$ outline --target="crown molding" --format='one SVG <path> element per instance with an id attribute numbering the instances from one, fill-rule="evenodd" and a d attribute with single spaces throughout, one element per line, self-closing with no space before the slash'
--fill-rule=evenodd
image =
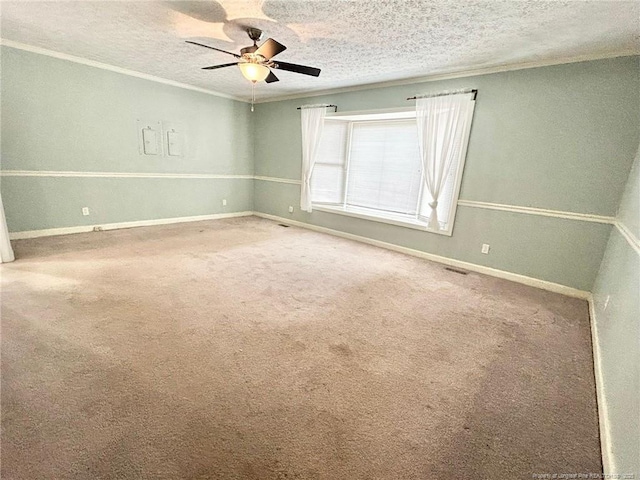
<path id="1" fill-rule="evenodd" d="M 330 95 L 382 88 L 415 84 L 471 77 L 520 70 L 576 63 L 614 58 L 640 55 L 640 50 L 634 49 L 630 49 L 613 52 L 584 55 L 572 57 L 565 57 L 558 59 L 506 64 L 467 70 L 462 70 L 422 76 L 350 86 L 333 88 L 262 99 L 256 99 L 255 104 L 262 104 L 288 100 Z"/>
<path id="2" fill-rule="evenodd" d="M 592 54 L 548 60 L 507 64 L 502 65 L 422 76 L 350 86 L 311 91 L 256 100 L 255 104 L 262 104 L 302 98 L 306 98 L 374 89 L 423 83 L 484 75 L 526 69 L 622 57 L 640 55 L 640 50 L 634 49 L 596 54 Z M 22 43 L 11 40 L 0 38 L 0 45 L 73 62 L 159 83 L 245 103 L 249 103 L 246 99 L 143 73 L 95 61 Z"/>
<path id="3" fill-rule="evenodd" d="M 0 38 L 0 45 L 29 52 L 47 56 L 80 64 L 121 74 L 146 80 L 188 90 L 237 101 L 244 103 L 248 103 L 246 99 L 199 87 L 131 70 L 67 54 L 46 49 L 2 38 Z"/>

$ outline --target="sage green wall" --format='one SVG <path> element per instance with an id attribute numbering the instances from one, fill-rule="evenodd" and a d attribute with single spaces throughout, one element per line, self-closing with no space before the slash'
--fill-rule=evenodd
<path id="1" fill-rule="evenodd" d="M 497 269 L 546 280 L 588 291 L 590 284 L 579 279 L 595 278 L 610 231 L 610 225 L 599 224 L 459 206 L 453 236 L 449 237 L 357 218 L 317 211 L 309 214 L 298 209 L 300 193 L 299 186 L 257 180 L 255 184 L 255 206 L 259 211 L 373 239 Z M 482 243 L 491 244 L 491 255 L 485 255 L 480 252 Z M 296 207 L 294 214 L 287 213 L 288 204 Z"/>
<path id="2" fill-rule="evenodd" d="M 600 353 L 600 362 L 603 380 L 602 393 L 605 399 L 614 471 L 607 473 L 630 474 L 640 475 L 640 240 L 638 197 L 640 193 L 640 156 L 635 163 L 619 210 L 618 221 L 628 228 L 637 245 L 635 249 L 617 228 L 613 229 L 595 285 L 594 298 L 596 329 Z"/>
<path id="3" fill-rule="evenodd" d="M 80 178 L 28 177 L 3 177 L 2 182 L 2 196 L 10 230 L 14 232 L 65 227 L 99 225 L 103 224 L 172 218 L 247 211 L 253 211 L 253 179 L 176 179 L 154 178 Z M 83 206 L 90 206 L 91 216 L 82 216 L 81 210 Z M 222 206 L 222 199 L 227 199 L 227 206 Z"/>
<path id="4" fill-rule="evenodd" d="M 248 105 L 243 103 L 4 46 L 1 50 L 2 169 L 7 170 L 248 175 L 253 175 L 253 127 Z M 25 177 L 3 176 L 1 184 L 9 230 L 17 231 L 252 210 L 253 206 L 253 179 L 91 178 Z M 136 119 L 176 122 L 185 126 L 188 155 L 183 158 L 141 156 L 139 152 Z M 87 205 L 92 213 L 89 217 L 82 216 L 80 209 Z M 222 207 L 222 197 L 227 199 L 227 207 Z"/>
<path id="5" fill-rule="evenodd" d="M 460 199 L 607 216 L 615 215 L 640 137 L 640 79 L 639 56 L 611 59 L 523 70 L 433 82 L 373 89 L 262 104 L 256 107 L 255 128 L 255 174 L 261 176 L 299 179 L 301 160 L 300 119 L 296 107 L 302 104 L 329 103 L 338 104 L 340 112 L 412 106 L 405 98 L 417 94 L 462 88 L 475 88 L 479 90 L 463 179 Z M 299 211 L 299 187 L 282 183 L 255 181 L 254 205 L 260 211 L 374 238 L 432 253 L 501 269 L 589 291 L 592 287 L 604 252 L 611 226 L 596 223 L 460 207 L 451 238 L 404 228 L 318 212 L 311 214 Z M 481 243 L 491 243 L 491 255 L 479 255 Z M 297 207 L 293 216 L 287 213 L 288 204 Z"/>
<path id="6" fill-rule="evenodd" d="M 618 211 L 617 218 L 619 222 L 623 223 L 635 238 L 640 238 L 640 150 L 637 155 L 624 192 Z"/>
<path id="7" fill-rule="evenodd" d="M 460 199 L 602 215 L 615 215 L 620 203 L 618 218 L 636 238 L 640 237 L 640 165 L 629 173 L 640 135 L 639 57 L 627 57 L 443 81 L 375 89 L 257 105 L 252 116 L 246 104 L 2 46 L 1 55 L 2 170 L 225 174 L 255 175 L 300 179 L 300 133 L 298 105 L 308 103 L 337 103 L 342 112 L 408 106 L 406 96 L 465 87 L 477 88 L 479 92 Z M 639 472 L 640 423 L 640 256 L 619 231 L 609 225 L 460 206 L 452 238 L 400 227 L 321 212 L 299 212 L 299 185 L 244 179 L 103 178 L 4 176 L 0 184 L 10 231 L 18 231 L 255 210 L 586 290 L 594 289 L 597 326 L 614 461 L 617 473 Z M 185 159 L 151 158 L 139 155 L 135 121 L 139 118 L 181 122 L 187 127 L 189 155 Z M 480 255 L 480 244 L 491 243 L 491 255 Z M 90 217 L 80 215 L 83 205 L 92 208 Z M 289 204 L 297 209 L 289 215 Z"/>
<path id="8" fill-rule="evenodd" d="M 480 89 L 460 199 L 614 216 L 639 140 L 640 102 L 638 56 L 508 72 L 460 79 L 375 89 L 261 104 L 253 115 L 246 104 L 7 47 L 1 47 L 2 170 L 179 173 L 242 175 L 256 175 L 296 179 L 300 176 L 300 133 L 298 104 L 326 102 L 337 103 L 342 111 L 349 111 L 409 106 L 406 96 L 465 87 Z M 240 211 L 252 209 L 287 217 L 289 204 L 295 207 L 294 219 L 587 290 L 593 286 L 611 227 L 603 224 L 460 207 L 452 238 L 319 212 L 310 215 L 299 211 L 299 186 L 246 179 L 175 179 L 27 177 L 3 176 L 0 182 L 10 231 L 18 231 Z M 183 159 L 151 158 L 139 155 L 135 123 L 137 118 L 183 122 L 188 132 L 189 157 Z M 481 242 L 493 245 L 489 256 L 479 254 Z M 80 214 L 85 205 L 93 212 L 88 218 Z"/>

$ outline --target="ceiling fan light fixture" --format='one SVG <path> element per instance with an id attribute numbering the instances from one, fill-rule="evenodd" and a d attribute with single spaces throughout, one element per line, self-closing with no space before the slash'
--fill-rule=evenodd
<path id="1" fill-rule="evenodd" d="M 237 64 L 244 77 L 248 80 L 254 83 L 262 81 L 266 79 L 270 72 L 269 68 L 263 65 L 256 63 L 242 62 Z"/>
<path id="2" fill-rule="evenodd" d="M 241 55 L 200 43 L 186 40 L 187 43 L 195 45 L 230 55 L 239 61 L 231 63 L 203 67 L 203 70 L 215 70 L 236 65 L 240 68 L 242 75 L 254 85 L 258 82 L 264 81 L 269 84 L 280 81 L 271 69 L 278 69 L 316 77 L 320 76 L 320 69 L 306 66 L 283 62 L 273 63 L 272 58 L 286 50 L 285 46 L 270 38 L 258 47 L 257 42 L 261 37 L 262 31 L 255 28 L 250 28 L 246 31 L 253 42 L 253 45 L 241 49 Z"/>

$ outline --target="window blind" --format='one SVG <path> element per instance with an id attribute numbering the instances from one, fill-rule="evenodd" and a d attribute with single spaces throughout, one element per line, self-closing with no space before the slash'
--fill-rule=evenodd
<path id="1" fill-rule="evenodd" d="M 422 175 L 416 126 L 416 121 L 412 120 L 384 121 L 353 123 L 346 196 L 346 206 L 354 206 L 410 215 L 416 215 L 420 192 Z"/>
<path id="2" fill-rule="evenodd" d="M 431 210 L 428 204 L 432 201 L 423 176 L 416 117 L 406 117 L 406 112 L 399 112 L 396 118 L 385 112 L 386 118 L 372 118 L 368 114 L 354 115 L 341 119 L 326 119 L 311 180 L 312 202 L 319 204 L 339 206 L 341 210 L 381 217 L 403 220 L 409 217 L 423 221 L 428 221 Z M 468 129 L 461 129 L 451 140 L 454 151 L 451 168 L 441 189 L 437 210 L 442 231 L 453 223 L 453 205 L 457 201 L 456 184 L 464 159 L 463 147 L 468 136 Z"/>
<path id="3" fill-rule="evenodd" d="M 347 141 L 348 122 L 325 120 L 324 127 L 311 180 L 312 196 L 312 201 L 317 203 L 334 204 L 342 204 L 344 200 L 344 190 L 346 173 L 345 168 Z"/>

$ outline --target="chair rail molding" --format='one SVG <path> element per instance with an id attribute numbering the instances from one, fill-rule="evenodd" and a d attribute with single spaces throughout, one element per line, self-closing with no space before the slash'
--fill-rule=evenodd
<path id="1" fill-rule="evenodd" d="M 5 177 L 64 177 L 97 178 L 158 178 L 181 179 L 185 178 L 198 179 L 252 179 L 255 177 L 250 174 L 222 174 L 200 173 L 182 173 L 160 172 L 104 172 L 82 171 L 50 171 L 28 170 L 4 170 L 0 172 L 0 176 Z"/>

